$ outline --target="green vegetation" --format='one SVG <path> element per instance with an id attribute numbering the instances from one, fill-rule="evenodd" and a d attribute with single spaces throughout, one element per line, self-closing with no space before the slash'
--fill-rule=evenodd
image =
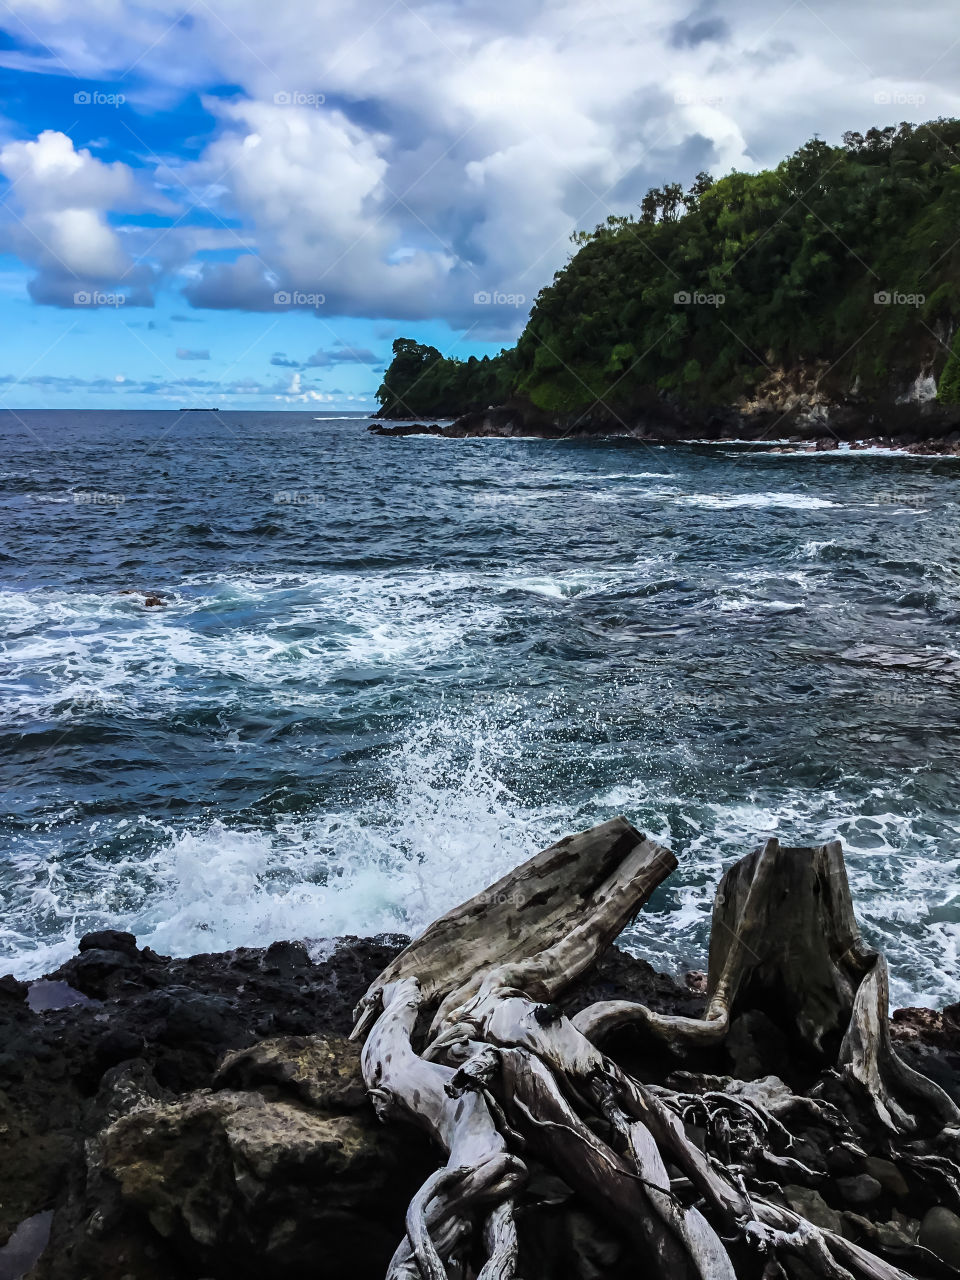
<path id="1" fill-rule="evenodd" d="M 492 359 L 471 357 L 466 361 L 444 358 L 436 348 L 417 343 L 411 339 L 401 338 L 393 342 L 393 358 L 376 395 L 386 416 L 441 416 L 483 408 L 503 401 L 510 393 L 513 381 L 512 352 L 504 352 Z"/>
<path id="2" fill-rule="evenodd" d="M 940 403 L 947 404 L 960 404 L 960 327 L 954 338 L 950 353 L 938 382 L 937 398 Z"/>
<path id="3" fill-rule="evenodd" d="M 677 183 L 647 193 L 637 218 L 617 216 L 573 238 L 578 251 L 538 296 L 518 346 L 490 360 L 460 362 L 405 339 L 394 344 L 395 356 L 377 396 L 386 411 L 419 415 L 460 412 L 515 398 L 556 414 L 581 412 L 599 399 L 622 410 L 666 392 L 690 403 L 729 403 L 755 389 L 774 370 L 814 364 L 840 384 L 888 390 L 894 371 L 916 372 L 922 357 L 934 352 L 939 370 L 960 317 L 960 248 L 956 247 L 960 189 L 960 120 L 943 120 L 846 134 L 840 147 L 813 139 L 772 170 L 713 179 L 701 172 L 687 192 Z M 960 351 L 955 347 L 940 382 L 940 399 L 960 402 Z"/>

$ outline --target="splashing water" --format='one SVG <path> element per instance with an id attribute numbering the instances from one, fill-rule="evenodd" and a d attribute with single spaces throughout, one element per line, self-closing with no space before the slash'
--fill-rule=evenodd
<path id="1" fill-rule="evenodd" d="M 311 415 L 222 415 L 229 423 L 193 423 L 189 439 L 163 433 L 165 414 L 31 417 L 31 433 L 0 417 L 9 469 L 0 478 L 6 540 L 0 561 L 0 689 L 7 714 L 0 729 L 4 853 L 0 861 L 0 966 L 30 977 L 54 969 L 88 928 L 124 927 L 161 952 L 184 954 L 302 937 L 320 953 L 331 935 L 417 930 L 560 835 L 620 813 L 675 851 L 682 863 L 624 935 L 623 943 L 665 969 L 704 964 L 713 891 L 724 868 L 770 833 L 800 844 L 841 836 L 863 931 L 890 959 L 894 1002 L 936 1004 L 960 997 L 960 818 L 954 801 L 960 688 L 922 668 L 924 654 L 953 654 L 960 606 L 960 560 L 954 548 L 960 469 L 933 460 L 748 454 L 702 448 L 648 450 L 635 442 L 391 441 L 369 436 L 356 420 L 314 423 Z M 108 511 L 69 500 L 74 488 L 124 494 L 124 504 Z M 894 669 L 845 659 L 852 646 L 903 657 Z M 165 606 L 147 610 L 130 589 L 162 591 Z M 273 493 L 295 489 L 314 498 L 278 508 Z"/>

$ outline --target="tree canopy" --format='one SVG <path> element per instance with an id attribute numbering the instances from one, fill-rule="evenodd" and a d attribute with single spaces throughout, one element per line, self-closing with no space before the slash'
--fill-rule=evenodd
<path id="1" fill-rule="evenodd" d="M 401 338 L 377 396 L 387 414 L 454 414 L 517 398 L 554 413 L 576 412 L 597 402 L 627 407 L 657 393 L 697 402 L 726 403 L 748 394 L 774 372 L 813 362 L 863 389 L 889 387 L 893 371 L 917 368 L 925 352 L 943 369 L 960 316 L 960 251 L 956 243 L 960 203 L 960 120 L 940 120 L 846 133 L 839 147 L 814 137 L 773 169 L 751 174 L 734 172 L 716 180 L 702 171 L 686 192 L 678 182 L 647 192 L 637 215 L 612 215 L 592 231 L 574 235 L 575 254 L 538 296 L 517 346 L 491 359 L 447 360 L 435 349 Z M 940 397 L 960 399 L 957 357 Z"/>

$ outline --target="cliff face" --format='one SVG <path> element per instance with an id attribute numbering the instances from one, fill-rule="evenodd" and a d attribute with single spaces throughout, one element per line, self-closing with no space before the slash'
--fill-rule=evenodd
<path id="1" fill-rule="evenodd" d="M 666 443 L 699 440 L 792 440 L 798 442 L 822 442 L 826 448 L 841 442 L 880 441 L 903 447 L 928 444 L 939 452 L 953 452 L 960 444 L 960 405 L 942 405 L 936 401 L 936 381 L 931 363 L 923 361 L 893 377 L 881 395 L 834 376 L 825 360 L 790 368 L 774 368 L 752 393 L 729 404 L 698 404 L 674 395 L 650 393 L 631 402 L 600 401 L 576 413 L 548 413 L 521 399 L 461 415 L 447 426 L 417 424 L 374 428 L 384 435 L 436 434 L 454 438 L 477 436 L 563 438 L 621 436 Z"/>

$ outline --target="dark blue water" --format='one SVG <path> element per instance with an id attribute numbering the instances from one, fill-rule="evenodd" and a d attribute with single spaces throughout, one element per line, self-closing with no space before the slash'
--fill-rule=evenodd
<path id="1" fill-rule="evenodd" d="M 637 951 L 666 967 L 703 960 L 713 888 L 724 866 L 772 832 L 791 842 L 843 838 L 862 923 L 891 959 L 895 999 L 932 1003 L 960 995 L 960 935 L 957 636 L 960 615 L 960 462 L 891 456 L 790 456 L 734 447 L 651 448 L 632 442 L 459 441 L 375 438 L 360 420 L 317 421 L 307 413 L 31 413 L 0 418 L 0 687 L 3 699 L 0 965 L 28 975 L 50 968 L 89 927 L 122 925 L 167 953 L 388 928 L 414 930 L 559 834 L 620 812 L 674 848 L 682 865 L 626 937 Z M 161 592 L 163 608 L 125 592 Z"/>

